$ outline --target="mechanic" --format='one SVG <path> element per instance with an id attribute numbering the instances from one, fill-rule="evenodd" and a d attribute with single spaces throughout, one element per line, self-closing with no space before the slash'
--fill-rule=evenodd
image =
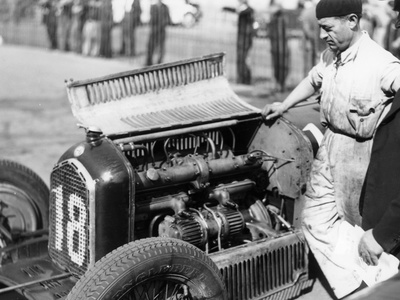
<path id="1" fill-rule="evenodd" d="M 395 93 L 400 87 L 400 61 L 372 40 L 360 27 L 362 8 L 362 0 L 321 0 L 316 7 L 316 15 L 320 29 L 320 36 L 329 46 L 321 55 L 320 61 L 288 96 L 284 101 L 265 106 L 262 113 L 267 120 L 281 115 L 296 104 L 312 96 L 319 89 L 321 93 L 320 104 L 320 115 L 322 124 L 326 129 L 322 142 L 312 166 L 305 196 L 303 215 L 303 230 L 312 251 L 337 298 L 341 298 L 359 288 L 362 283 L 360 277 L 342 261 L 338 258 L 336 245 L 338 241 L 339 233 L 343 233 L 346 224 L 361 226 L 361 217 L 359 211 L 359 202 L 361 190 L 369 161 L 373 135 L 380 120 L 389 109 L 391 101 Z"/>
<path id="2" fill-rule="evenodd" d="M 367 264 L 373 265 L 377 265 L 379 257 L 384 251 L 396 255 L 400 260 L 400 186 L 399 182 L 400 174 L 400 161 L 399 157 L 400 149 L 400 137 L 399 133 L 400 123 L 400 93 L 397 93 L 390 110 L 378 127 L 374 139 L 372 149 L 370 162 L 360 198 L 360 212 L 362 216 L 362 228 L 366 231 L 359 244 L 359 254 Z M 400 0 L 395 0 L 393 10 L 400 12 Z M 400 13 L 395 24 L 396 28 L 400 28 Z"/>

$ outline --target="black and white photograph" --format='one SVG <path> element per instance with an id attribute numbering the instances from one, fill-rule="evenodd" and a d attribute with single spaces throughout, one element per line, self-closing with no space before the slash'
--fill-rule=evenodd
<path id="1" fill-rule="evenodd" d="M 385 300 L 400 300 L 400 91 L 400 4 L 400 0 L 0 0 L 0 300 Z"/>

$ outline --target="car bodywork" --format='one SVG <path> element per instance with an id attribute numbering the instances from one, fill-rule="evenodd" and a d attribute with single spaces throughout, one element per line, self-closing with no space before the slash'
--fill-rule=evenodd
<path id="1" fill-rule="evenodd" d="M 165 0 L 162 2 L 168 6 L 171 21 L 171 25 L 180 25 L 187 28 L 194 26 L 198 22 L 200 21 L 202 14 L 201 6 L 197 1 L 175 0 Z M 150 6 L 155 2 L 150 0 L 141 0 L 141 9 L 142 7 L 141 21 L 144 25 L 150 22 Z"/>
<path id="2" fill-rule="evenodd" d="M 72 146 L 60 158 L 51 173 L 49 234 L 34 238 L 2 249 L 3 265 L 0 271 L 0 281 L 30 299 L 58 299 L 66 297 L 79 277 L 93 267 L 97 261 L 113 250 L 130 242 L 149 237 L 165 237 L 182 240 L 194 245 L 211 257 L 221 273 L 229 299 L 292 299 L 313 284 L 308 272 L 308 248 L 300 230 L 302 202 L 307 177 L 313 157 L 312 143 L 302 131 L 284 118 L 265 123 L 259 110 L 243 101 L 232 91 L 225 76 L 223 52 L 198 58 L 148 67 L 143 69 L 87 80 L 67 82 L 67 91 L 73 113 L 86 132 L 86 139 Z"/>

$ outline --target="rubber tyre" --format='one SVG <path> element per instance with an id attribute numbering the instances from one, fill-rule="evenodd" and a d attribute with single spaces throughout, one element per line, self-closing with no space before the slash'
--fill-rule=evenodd
<path id="1" fill-rule="evenodd" d="M 26 231 L 33 231 L 39 229 L 44 229 L 48 228 L 49 222 L 49 189 L 42 179 L 33 171 L 26 166 L 10 160 L 0 159 L 0 201 L 7 199 L 11 194 L 11 199 L 10 201 L 18 199 L 22 205 L 29 206 L 30 213 L 32 220 L 23 220 L 28 224 L 36 224 L 29 226 L 27 225 L 30 229 Z M 12 208 L 10 208 L 11 212 L 7 212 L 8 215 L 12 214 Z M 5 202 L 10 206 L 13 204 Z"/>
<path id="2" fill-rule="evenodd" d="M 139 300 L 144 299 L 213 299 L 222 300 L 227 299 L 223 281 L 216 265 L 206 254 L 187 242 L 175 239 L 158 237 L 145 239 L 129 243 L 113 251 L 100 260 L 80 278 L 66 299 L 73 300 L 135 299 Z M 172 292 L 174 286 L 179 286 L 183 285 L 187 287 L 191 297 L 185 298 L 181 293 L 173 294 L 168 294 L 164 288 L 168 284 L 168 292 Z M 163 297 L 154 297 L 154 290 L 162 293 Z"/>

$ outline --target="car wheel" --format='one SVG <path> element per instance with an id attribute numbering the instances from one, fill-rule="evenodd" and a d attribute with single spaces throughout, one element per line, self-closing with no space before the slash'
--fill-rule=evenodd
<path id="1" fill-rule="evenodd" d="M 43 181 L 35 172 L 23 165 L 12 161 L 2 159 L 0 162 L 0 247 L 3 247 L 13 242 L 14 238 L 25 232 L 32 232 L 40 229 L 44 229 L 48 228 L 49 207 L 49 189 Z"/>
<path id="2" fill-rule="evenodd" d="M 191 244 L 180 240 L 168 238 L 149 238 L 126 244 L 110 253 L 100 260 L 81 277 L 68 296 L 66 300 L 90 300 L 111 299 L 115 300 L 130 299 L 177 299 L 227 299 L 226 294 L 219 270 L 213 261 L 203 252 Z"/>
<path id="3" fill-rule="evenodd" d="M 183 18 L 182 25 L 186 28 L 190 28 L 194 26 L 196 22 L 196 20 L 195 16 L 191 13 L 186 13 Z"/>

